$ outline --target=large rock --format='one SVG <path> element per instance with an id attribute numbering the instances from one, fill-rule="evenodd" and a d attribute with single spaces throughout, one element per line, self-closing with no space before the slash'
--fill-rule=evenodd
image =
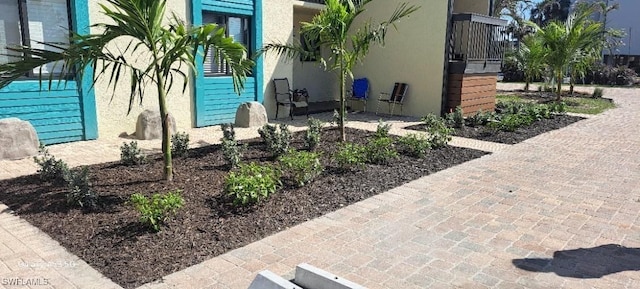
<path id="1" fill-rule="evenodd" d="M 249 127 L 260 127 L 268 122 L 267 113 L 265 107 L 261 104 L 257 102 L 245 102 L 240 105 L 237 110 L 235 120 L 235 126 L 248 128 Z"/>
<path id="2" fill-rule="evenodd" d="M 20 159 L 37 155 L 39 151 L 39 140 L 36 132 L 33 126 L 27 121 L 23 121 L 17 118 L 9 118 L 5 119 L 0 119 L 0 160 L 6 159 L 11 160 Z"/>
<path id="3" fill-rule="evenodd" d="M 145 110 L 138 117 L 136 125 L 136 138 L 141 140 L 145 140 L 158 139 L 162 137 L 162 123 L 160 113 L 159 111 Z M 170 113 L 169 116 L 170 134 L 176 133 L 176 123 L 174 118 Z"/>

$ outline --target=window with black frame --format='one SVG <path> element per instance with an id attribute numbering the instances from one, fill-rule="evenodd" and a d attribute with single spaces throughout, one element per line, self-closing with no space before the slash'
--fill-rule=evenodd
<path id="1" fill-rule="evenodd" d="M 249 49 L 251 48 L 250 44 L 251 33 L 250 24 L 251 20 L 249 16 L 232 15 L 214 12 L 209 12 L 205 11 L 203 14 L 203 24 L 208 24 L 213 23 L 225 28 L 225 35 L 231 37 L 237 42 L 241 43 Z M 224 76 L 231 75 L 231 71 L 226 62 L 222 59 L 218 59 L 218 62 L 214 61 L 214 51 L 209 51 L 208 55 L 205 56 L 204 67 L 204 74 L 208 76 Z"/>
<path id="2" fill-rule="evenodd" d="M 18 45 L 29 46 L 35 48 L 53 50 L 55 49 L 42 43 L 54 43 L 61 46 L 69 44 L 70 26 L 70 12 L 68 0 L 0 0 L 0 63 L 7 63 L 20 60 L 20 55 L 6 49 L 7 46 L 14 46 Z M 33 70 L 25 77 L 37 77 L 41 75 L 59 74 L 62 69 L 62 63 L 51 63 Z"/>

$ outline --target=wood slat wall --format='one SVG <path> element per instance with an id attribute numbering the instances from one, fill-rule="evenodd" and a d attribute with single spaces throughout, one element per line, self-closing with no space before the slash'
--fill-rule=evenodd
<path id="1" fill-rule="evenodd" d="M 466 117 L 473 114 L 480 110 L 485 111 L 493 111 L 495 108 L 495 100 L 497 79 L 496 75 L 492 75 L 482 74 L 478 75 L 472 74 L 450 74 L 448 82 L 448 94 L 446 108 L 447 113 L 453 110 L 458 106 L 461 106 Z"/>
<path id="2" fill-rule="evenodd" d="M 65 84 L 54 84 L 50 91 L 46 83 L 41 87 L 38 81 L 17 81 L 0 90 L 0 119 L 14 117 L 28 121 L 33 125 L 41 142 L 48 144 L 84 140 L 84 127 L 81 98 L 75 81 L 70 81 Z"/>

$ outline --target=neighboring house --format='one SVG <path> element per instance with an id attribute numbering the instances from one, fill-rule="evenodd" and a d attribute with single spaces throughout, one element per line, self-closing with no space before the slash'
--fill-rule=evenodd
<path id="1" fill-rule="evenodd" d="M 374 110 L 379 92 L 391 92 L 394 82 L 405 82 L 410 85 L 403 111 L 404 115 L 423 116 L 428 113 L 440 113 L 461 104 L 467 113 L 480 108 L 491 109 L 494 103 L 496 75 L 501 61 L 504 39 L 500 29 L 506 22 L 486 15 L 491 11 L 491 0 L 406 0 L 422 8 L 398 24 L 398 31 L 390 30 L 385 48 L 373 47 L 362 65 L 354 70 L 355 77 L 368 77 L 371 83 L 369 109 Z M 46 83 L 40 91 L 37 71 L 0 90 L 0 118 L 17 117 L 30 121 L 35 127 L 41 139 L 48 144 L 93 139 L 98 137 L 111 138 L 134 131 L 138 114 L 145 109 L 157 109 L 157 92 L 149 89 L 141 106 L 136 105 L 127 116 L 128 96 L 125 87 L 114 90 L 108 87 L 108 79 L 101 79 L 92 90 L 90 80 L 80 84 L 72 80 L 48 89 Z M 212 63 L 206 55 L 204 63 L 197 66 L 198 73 L 192 79 L 192 84 L 183 94 L 181 85 L 177 85 L 168 96 L 168 108 L 176 119 L 178 130 L 190 127 L 202 127 L 233 121 L 238 104 L 247 101 L 263 102 L 271 119 L 275 116 L 275 105 L 272 78 L 288 77 L 293 88 L 308 88 L 311 102 L 333 101 L 339 97 L 336 75 L 322 69 L 317 62 L 284 59 L 270 53 L 258 61 L 253 73 L 247 80 L 242 96 L 234 94 L 231 79 L 224 63 Z M 218 23 L 225 26 L 228 34 L 247 45 L 251 52 L 270 42 L 288 42 L 299 37 L 300 22 L 308 21 L 324 7 L 322 0 L 172 0 L 167 2 L 169 11 L 196 24 L 205 23 Z M 70 28 L 80 33 L 87 33 L 90 24 L 106 21 L 100 11 L 98 0 L 50 0 L 46 1 L 0 0 L 0 47 L 14 43 L 28 44 L 37 41 L 64 41 L 65 30 Z M 361 17 L 385 20 L 400 1 L 378 0 L 367 5 L 368 9 Z M 52 66 L 43 69 L 43 73 L 56 73 Z M 10 61 L 9 57 L 0 57 L 0 62 Z M 126 40 L 121 40 L 120 45 L 126 45 Z"/>

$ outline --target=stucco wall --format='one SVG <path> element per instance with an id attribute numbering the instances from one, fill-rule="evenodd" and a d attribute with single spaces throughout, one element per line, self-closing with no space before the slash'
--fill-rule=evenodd
<path id="1" fill-rule="evenodd" d="M 490 1 L 488 0 L 454 0 L 454 13 L 475 13 L 479 14 L 488 15 L 489 11 Z"/>
<path id="2" fill-rule="evenodd" d="M 309 102 L 313 102 L 330 101 L 335 99 L 339 99 L 339 91 L 337 78 L 333 72 L 329 71 L 325 71 L 324 67 L 318 62 L 303 62 L 298 59 L 293 60 L 293 88 L 306 88 L 310 96 Z M 299 32 L 301 27 L 301 22 L 310 22 L 314 16 L 318 11 L 312 10 L 294 9 L 294 30 L 293 38 L 299 40 L 300 36 Z M 328 51 L 323 51 L 325 55 Z"/>
<path id="3" fill-rule="evenodd" d="M 448 1 L 436 0 L 409 0 L 408 3 L 418 5 L 420 9 L 398 23 L 398 31 L 392 28 L 388 32 L 384 49 L 373 45 L 363 64 L 354 70 L 354 77 L 368 77 L 371 83 L 371 97 L 367 104 L 368 110 L 374 111 L 377 104 L 377 99 L 380 92 L 390 93 L 395 82 L 405 82 L 409 84 L 409 88 L 403 111 L 405 115 L 411 115 L 420 117 L 430 112 L 439 114 L 441 106 L 442 96 L 445 43 Z M 395 1 L 374 1 L 367 5 L 367 10 L 359 19 L 367 19 L 371 17 L 380 21 L 387 19 L 396 7 Z M 381 104 L 381 111 L 387 111 L 387 104 Z"/>
<path id="4" fill-rule="evenodd" d="M 153 85 L 148 86 L 141 105 L 136 98 L 132 111 L 127 115 L 129 100 L 129 75 L 123 75 L 118 86 L 113 95 L 113 87 L 108 87 L 109 73 L 99 79 L 95 86 L 95 92 L 97 111 L 99 138 L 116 138 L 123 132 L 130 134 L 134 132 L 137 118 L 140 112 L 146 109 L 158 110 L 158 96 L 157 91 Z M 182 94 L 182 79 L 177 77 L 172 90 L 167 96 L 167 105 L 170 112 L 176 119 L 178 131 L 192 127 L 192 113 L 193 109 L 192 100 L 193 96 L 191 86 Z M 190 21 L 189 5 L 190 1 L 167 1 L 167 13 L 169 17 L 174 13 L 183 19 Z M 103 23 L 109 20 L 102 13 L 98 2 L 105 4 L 107 1 L 91 0 L 89 8 L 91 23 Z M 128 43 L 127 39 L 117 39 L 110 47 L 124 49 Z M 126 57 L 130 61 L 137 59 L 143 62 L 140 55 Z M 96 28 L 92 28 L 91 33 L 100 33 Z"/>
<path id="5" fill-rule="evenodd" d="M 269 43 L 289 43 L 292 38 L 293 16 L 293 7 L 292 0 L 269 0 L 263 2 L 263 42 L 265 45 Z M 277 56 L 275 53 L 269 53 L 264 56 L 264 104 L 270 119 L 274 118 L 276 110 L 272 78 L 288 78 L 291 83 L 293 76 L 293 62 Z M 279 116 L 282 118 L 288 115 L 288 111 L 280 106 Z"/>

